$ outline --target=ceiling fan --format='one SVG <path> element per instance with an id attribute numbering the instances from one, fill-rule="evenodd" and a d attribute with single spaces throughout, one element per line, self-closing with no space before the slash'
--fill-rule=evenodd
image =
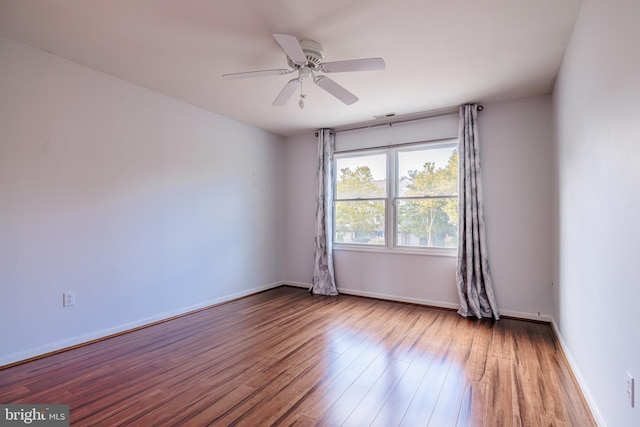
<path id="1" fill-rule="evenodd" d="M 272 69 L 226 74 L 221 75 L 226 79 L 235 79 L 279 75 L 287 75 L 297 72 L 298 76 L 287 83 L 273 102 L 272 106 L 284 106 L 296 91 L 300 89 L 299 107 L 304 109 L 304 98 L 307 96 L 302 93 L 302 86 L 303 78 L 311 78 L 315 84 L 329 93 L 347 105 L 355 103 L 359 98 L 337 83 L 324 75 L 317 75 L 317 73 L 327 73 L 384 70 L 386 64 L 382 58 L 370 58 L 329 62 L 324 62 L 324 52 L 321 44 L 310 40 L 299 40 L 294 36 L 282 34 L 273 34 L 273 36 L 285 53 L 290 69 Z"/>

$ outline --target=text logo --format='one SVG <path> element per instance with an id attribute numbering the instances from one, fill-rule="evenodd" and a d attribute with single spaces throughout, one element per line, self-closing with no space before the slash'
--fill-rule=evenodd
<path id="1" fill-rule="evenodd" d="M 55 404 L 20 404 L 4 405 L 0 404 L 0 427 L 11 426 L 27 426 L 50 427 L 69 427 L 69 405 Z"/>

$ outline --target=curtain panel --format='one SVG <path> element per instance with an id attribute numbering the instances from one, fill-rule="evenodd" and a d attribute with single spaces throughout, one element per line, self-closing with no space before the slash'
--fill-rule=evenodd
<path id="1" fill-rule="evenodd" d="M 315 258 L 313 278 L 310 291 L 314 294 L 334 296 L 338 294 L 334 275 L 332 230 L 333 218 L 333 185 L 334 181 L 333 160 L 333 155 L 335 144 L 335 133 L 329 129 L 320 129 L 318 133 L 318 163 L 317 176 L 318 184 L 315 235 Z"/>
<path id="2" fill-rule="evenodd" d="M 479 151 L 479 141 L 477 121 L 478 104 L 469 104 L 460 107 L 459 132 L 459 234 L 456 275 L 457 288 L 461 307 L 457 312 L 464 317 L 474 316 L 478 318 L 487 317 L 492 317 L 498 320 L 499 316 L 493 290 L 493 284 L 490 272 L 485 227 Z"/>

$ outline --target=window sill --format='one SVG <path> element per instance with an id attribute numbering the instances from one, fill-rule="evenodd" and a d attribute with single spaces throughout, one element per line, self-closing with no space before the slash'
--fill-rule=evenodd
<path id="1" fill-rule="evenodd" d="M 333 247 L 334 251 L 345 251 L 364 252 L 383 253 L 409 255 L 432 256 L 457 257 L 457 248 L 419 248 L 402 247 L 390 248 L 383 246 L 373 246 L 337 244 L 334 243 Z"/>

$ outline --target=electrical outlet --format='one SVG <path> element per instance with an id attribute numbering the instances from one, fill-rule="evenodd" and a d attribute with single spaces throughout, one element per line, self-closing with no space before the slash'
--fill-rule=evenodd
<path id="1" fill-rule="evenodd" d="M 75 292 L 66 292 L 64 293 L 63 294 L 63 307 L 66 307 L 71 306 L 75 304 Z"/>
<path id="2" fill-rule="evenodd" d="M 634 379 L 632 375 L 628 372 L 625 374 L 627 375 L 626 382 L 626 393 L 627 399 L 629 403 L 632 408 L 634 407 Z"/>

